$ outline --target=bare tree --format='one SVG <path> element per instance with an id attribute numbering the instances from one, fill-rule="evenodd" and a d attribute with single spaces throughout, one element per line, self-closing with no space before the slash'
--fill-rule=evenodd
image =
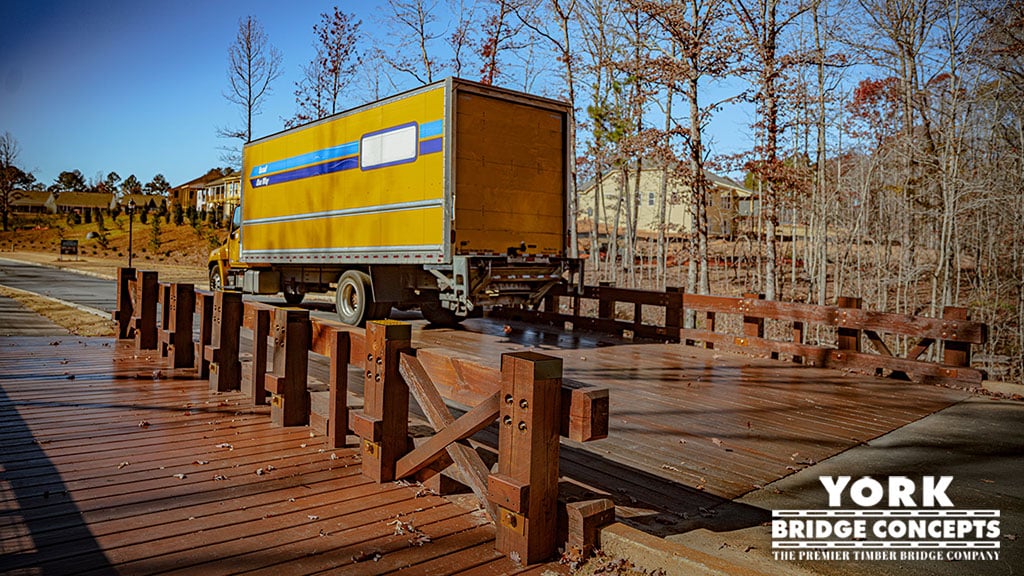
<path id="1" fill-rule="evenodd" d="M 358 43 L 360 22 L 351 15 L 340 11 L 335 7 L 333 13 L 321 13 L 321 22 L 313 27 L 316 51 L 314 58 L 303 69 L 303 76 L 296 84 L 295 96 L 298 109 L 294 118 L 285 124 L 290 126 L 319 119 L 338 112 L 338 101 L 351 82 L 360 62 L 356 49 Z"/>
<path id="2" fill-rule="evenodd" d="M 378 51 L 380 58 L 395 70 L 411 77 L 420 84 L 431 84 L 437 75 L 439 65 L 433 54 L 432 44 L 438 39 L 442 37 L 442 33 L 435 28 L 437 0 L 388 0 L 389 13 L 386 21 L 390 30 L 390 37 L 399 39 L 389 52 Z"/>
<path id="3" fill-rule="evenodd" d="M 13 203 L 23 197 L 22 193 L 13 189 L 24 174 L 15 164 L 20 153 L 20 147 L 11 132 L 5 131 L 0 137 L 0 214 L 4 231 L 9 230 L 9 217 Z"/>
<path id="4" fill-rule="evenodd" d="M 683 2 L 666 2 L 650 0 L 633 0 L 632 4 L 649 15 L 669 39 L 670 49 L 662 52 L 649 60 L 646 66 L 646 73 L 653 81 L 666 87 L 670 98 L 673 93 L 681 93 L 688 104 L 688 126 L 669 126 L 666 130 L 667 135 L 674 133 L 682 136 L 685 143 L 685 159 L 673 168 L 691 190 L 690 207 L 694 239 L 691 243 L 691 256 L 688 274 L 687 290 L 705 294 L 710 292 L 708 269 L 708 246 L 709 226 L 707 210 L 709 184 L 706 177 L 707 152 L 702 134 L 711 114 L 722 102 L 708 104 L 701 101 L 701 82 L 722 77 L 733 63 L 733 32 L 724 25 L 727 5 L 724 0 L 687 0 Z M 671 107 L 667 107 L 666 116 L 671 119 Z"/>
<path id="5" fill-rule="evenodd" d="M 522 19 L 515 20 L 514 13 L 517 6 L 517 0 L 494 0 L 491 4 L 492 10 L 486 17 L 483 27 L 483 39 L 480 47 L 482 63 L 480 81 L 485 84 L 494 84 L 502 70 L 500 52 L 518 50 L 522 47 L 516 43 L 516 38 L 523 26 Z M 529 43 L 524 46 L 529 47 Z"/>
<path id="6" fill-rule="evenodd" d="M 263 28 L 255 17 L 250 15 L 240 19 L 236 37 L 228 52 L 228 90 L 223 94 L 227 100 L 241 107 L 244 126 L 237 129 L 220 128 L 218 132 L 223 137 L 235 138 L 247 142 L 252 141 L 252 122 L 270 91 L 271 83 L 282 75 L 282 55 L 270 42 Z"/>
<path id="7" fill-rule="evenodd" d="M 810 7 L 802 4 L 790 5 L 780 0 L 730 0 L 737 18 L 746 37 L 751 63 L 747 70 L 755 77 L 755 97 L 762 120 L 759 126 L 763 142 L 758 158 L 749 165 L 764 188 L 764 194 L 761 208 L 765 224 L 765 278 L 764 285 L 765 297 L 770 300 L 775 299 L 777 290 L 777 251 L 776 238 L 778 222 L 779 186 L 783 168 L 779 152 L 780 123 L 780 89 L 785 69 L 793 64 L 794 60 L 784 56 L 785 46 L 781 45 L 783 30 Z"/>

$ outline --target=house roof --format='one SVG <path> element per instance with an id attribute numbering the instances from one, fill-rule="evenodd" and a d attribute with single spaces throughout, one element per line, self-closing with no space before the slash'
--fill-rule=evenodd
<path id="1" fill-rule="evenodd" d="M 152 201 L 156 207 L 167 203 L 168 198 L 162 195 L 142 194 L 126 194 L 119 199 L 122 207 L 127 205 L 132 200 L 134 200 L 137 206 L 146 206 Z M 108 198 L 108 205 L 109 203 L 109 196 Z"/>
<path id="2" fill-rule="evenodd" d="M 106 208 L 110 205 L 112 194 L 105 193 L 83 192 L 63 192 L 55 200 L 57 207 L 83 208 Z"/>
<path id="3" fill-rule="evenodd" d="M 11 202 L 13 206 L 44 206 L 51 193 L 44 191 L 19 191 L 14 192 L 15 199 Z"/>
<path id="4" fill-rule="evenodd" d="M 754 193 L 748 189 L 742 184 L 728 177 L 712 173 L 711 171 L 705 170 L 705 178 L 714 185 L 718 187 L 730 189 L 740 196 L 748 196 Z M 652 163 L 645 163 L 642 169 L 642 173 L 661 172 L 661 167 Z M 579 192 L 587 192 L 596 186 L 596 180 L 593 179 L 581 184 L 578 188 Z M 612 175 L 619 171 L 616 170 L 612 171 L 607 171 L 602 175 L 605 177 Z"/>

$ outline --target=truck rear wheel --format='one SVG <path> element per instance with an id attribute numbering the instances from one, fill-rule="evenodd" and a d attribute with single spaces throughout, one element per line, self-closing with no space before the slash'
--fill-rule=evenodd
<path id="1" fill-rule="evenodd" d="M 338 281 L 336 296 L 336 311 L 341 321 L 351 325 L 362 325 L 366 320 L 386 317 L 389 313 L 391 306 L 387 303 L 376 303 L 373 299 L 369 276 L 363 272 L 352 270 L 348 270 L 342 274 Z"/>
<path id="2" fill-rule="evenodd" d="M 443 307 L 440 302 L 426 302 L 420 305 L 421 312 L 426 320 L 431 324 L 439 326 L 452 327 L 457 326 L 464 318 L 456 314 L 451 310 Z"/>
<path id="3" fill-rule="evenodd" d="M 306 292 L 301 292 L 295 287 L 286 287 L 282 293 L 286 303 L 292 306 L 296 306 L 302 302 Z"/>

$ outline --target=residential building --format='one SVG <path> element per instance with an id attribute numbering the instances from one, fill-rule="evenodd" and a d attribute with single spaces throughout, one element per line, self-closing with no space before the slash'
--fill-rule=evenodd
<path id="1" fill-rule="evenodd" d="M 241 173 L 233 173 L 208 182 L 206 186 L 197 193 L 197 210 L 209 212 L 214 211 L 219 218 L 228 218 L 235 207 L 240 204 L 241 194 Z"/>
<path id="2" fill-rule="evenodd" d="M 625 230 L 626 206 L 620 206 L 620 200 L 635 202 L 629 206 L 630 213 L 636 207 L 637 234 L 642 237 L 656 235 L 659 227 L 659 217 L 664 171 L 651 163 L 651 168 L 643 168 L 640 174 L 638 203 L 633 191 L 636 186 L 636 171 L 624 173 L 620 170 L 605 173 L 600 180 L 591 182 L 581 187 L 578 197 L 579 231 L 589 231 L 594 218 L 595 194 L 602 198 L 598 226 L 599 234 L 604 235 L 615 226 L 617 211 L 620 216 L 618 228 Z M 729 178 L 706 172 L 706 177 L 710 185 L 707 208 L 709 236 L 729 237 L 737 233 L 738 220 L 756 213 L 759 205 L 754 194 L 741 184 Z M 690 189 L 678 179 L 667 175 L 666 187 L 665 235 L 677 237 L 693 232 L 693 219 L 690 210 Z"/>

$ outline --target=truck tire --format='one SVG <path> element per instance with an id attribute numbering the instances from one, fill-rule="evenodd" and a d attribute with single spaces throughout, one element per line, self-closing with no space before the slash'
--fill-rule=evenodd
<path id="1" fill-rule="evenodd" d="M 219 291 L 223 289 L 221 278 L 218 266 L 214 264 L 210 266 L 209 271 L 209 287 L 211 291 Z"/>
<path id="2" fill-rule="evenodd" d="M 344 323 L 355 326 L 364 324 L 366 320 L 374 318 L 380 312 L 379 308 L 373 300 L 369 276 L 362 272 L 354 270 L 348 270 L 341 275 L 338 281 L 336 296 L 336 311 L 340 320 Z"/>
<path id="3" fill-rule="evenodd" d="M 445 308 L 438 302 L 428 302 L 421 304 L 420 309 L 424 317 L 429 323 L 437 326 L 452 327 L 459 325 L 464 318 Z"/>
<path id="4" fill-rule="evenodd" d="M 298 306 L 303 300 L 306 293 L 297 291 L 294 287 L 290 288 L 285 288 L 282 292 L 285 302 L 291 306 Z"/>

